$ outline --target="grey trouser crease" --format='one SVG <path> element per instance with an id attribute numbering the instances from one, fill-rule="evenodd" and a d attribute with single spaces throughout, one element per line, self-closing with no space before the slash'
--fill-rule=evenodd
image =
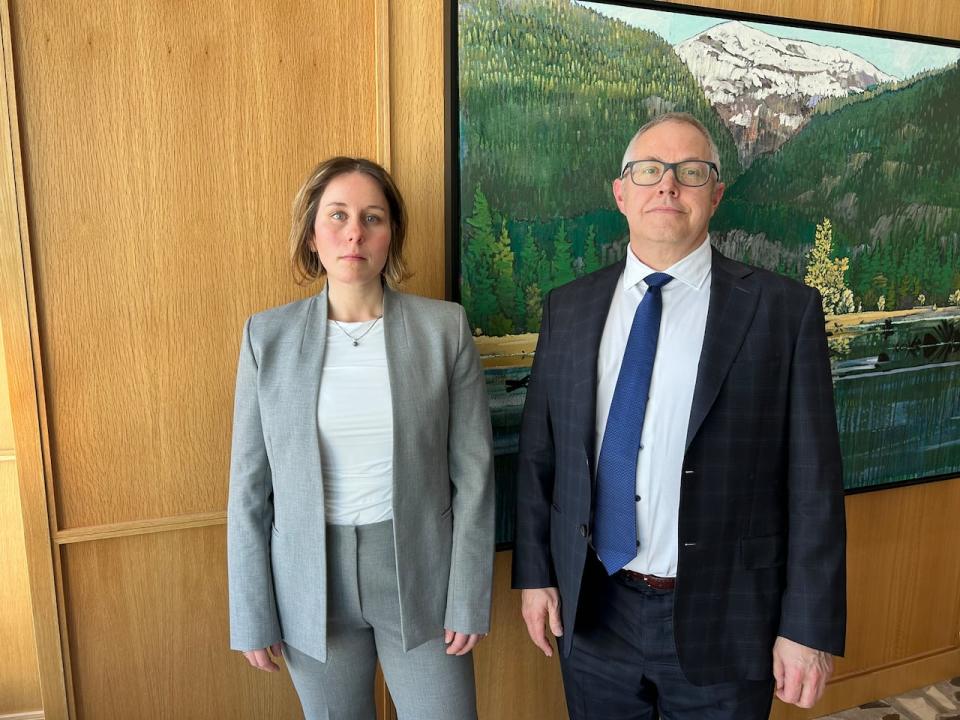
<path id="1" fill-rule="evenodd" d="M 375 524 L 356 526 L 327 525 L 328 608 L 327 661 L 322 663 L 289 645 L 284 646 L 284 656 L 307 720 L 375 720 L 374 685 L 375 665 L 378 658 L 400 720 L 477 720 L 472 655 L 459 657 L 446 655 L 442 628 L 438 628 L 437 638 L 403 653 L 400 629 L 400 610 L 392 520 Z"/>

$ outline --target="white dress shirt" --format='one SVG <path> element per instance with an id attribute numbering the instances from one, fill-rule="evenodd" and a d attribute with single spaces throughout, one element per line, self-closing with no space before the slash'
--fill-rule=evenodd
<path id="1" fill-rule="evenodd" d="M 382 319 L 370 327 L 370 322 L 340 322 L 341 330 L 333 320 L 328 320 L 327 332 L 318 403 L 318 420 L 325 505 L 326 523 L 334 525 L 362 525 L 392 519 L 393 465 L 393 430 L 392 401 Z M 344 330 L 355 338 L 366 332 L 355 347 Z"/>
<path id="2" fill-rule="evenodd" d="M 625 566 L 628 570 L 665 577 L 676 577 L 678 557 L 678 527 L 681 474 L 691 407 L 702 348 L 710 295 L 712 252 L 708 236 L 698 248 L 664 272 L 675 278 L 662 288 L 662 315 L 637 465 L 636 496 L 638 550 L 636 558 Z M 644 278 L 657 271 L 643 264 L 628 247 L 622 280 L 616 286 L 599 348 L 596 417 L 596 466 L 625 348 L 636 310 L 647 289 Z"/>

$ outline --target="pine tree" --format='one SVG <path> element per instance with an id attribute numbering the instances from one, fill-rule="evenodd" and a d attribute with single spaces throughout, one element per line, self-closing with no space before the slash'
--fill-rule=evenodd
<path id="1" fill-rule="evenodd" d="M 525 311 L 526 319 L 525 323 L 527 332 L 535 333 L 539 332 L 542 318 L 542 301 L 540 287 L 535 283 L 526 287 L 525 292 Z"/>
<path id="2" fill-rule="evenodd" d="M 508 334 L 514 331 L 515 301 L 514 258 L 506 218 L 501 221 L 501 231 L 496 246 L 492 268 L 492 276 L 497 306 L 497 310 L 490 324 L 489 334 L 496 335 Z"/>
<path id="3" fill-rule="evenodd" d="M 515 283 L 517 290 L 517 299 L 518 305 L 522 310 L 522 319 L 518 323 L 518 327 L 532 333 L 531 324 L 530 305 L 528 295 L 532 286 L 537 286 L 537 306 L 540 301 L 540 282 L 545 273 L 549 275 L 549 268 L 546 262 L 544 252 L 535 237 L 532 227 L 528 226 L 525 236 L 516 255 L 515 274 Z"/>
<path id="4" fill-rule="evenodd" d="M 573 265 L 572 241 L 568 238 L 564 221 L 561 221 L 554 240 L 554 255 L 552 264 L 553 286 L 556 287 L 572 281 L 575 277 Z"/>
<path id="5" fill-rule="evenodd" d="M 485 334 L 489 334 L 498 306 L 495 290 L 494 264 L 497 253 L 497 240 L 494 235 L 492 218 L 489 203 L 478 185 L 475 194 L 472 215 L 467 219 L 463 242 L 462 271 L 462 298 L 467 312 L 475 327 Z"/>
<path id="6" fill-rule="evenodd" d="M 592 273 L 602 267 L 602 252 L 594 225 L 589 225 L 584 245 L 584 270 L 586 274 Z"/>

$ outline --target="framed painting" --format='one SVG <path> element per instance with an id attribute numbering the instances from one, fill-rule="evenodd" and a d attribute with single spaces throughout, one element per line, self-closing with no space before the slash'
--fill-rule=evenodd
<path id="1" fill-rule="evenodd" d="M 711 242 L 728 256 L 815 285 L 823 294 L 847 491 L 855 492 L 960 475 L 960 46 L 947 41 L 654 2 L 590 2 L 570 0 L 451 0 L 448 69 L 448 207 L 452 295 L 465 305 L 485 367 L 495 437 L 498 496 L 498 543 L 511 541 L 519 425 L 545 292 L 624 257 L 629 235 L 609 190 L 627 143 L 639 126 L 664 111 L 691 112 L 709 129 L 718 145 L 726 193 L 711 223 Z"/>

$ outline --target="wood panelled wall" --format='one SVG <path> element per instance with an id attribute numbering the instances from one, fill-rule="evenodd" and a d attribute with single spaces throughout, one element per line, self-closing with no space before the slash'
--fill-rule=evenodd
<path id="1" fill-rule="evenodd" d="M 0 609 L 0 644 L 6 657 L 0 677 L 0 715 L 37 711 L 42 707 L 36 649 L 34 637 L 18 479 L 15 460 L 15 445 L 5 364 L 2 360 L 3 337 L 0 325 Z"/>
<path id="2" fill-rule="evenodd" d="M 254 673 L 227 645 L 224 521 L 234 365 L 242 319 L 256 310 L 300 297 L 310 291 L 293 286 L 285 263 L 288 208 L 295 189 L 314 161 L 336 152 L 377 157 L 393 169 L 411 209 L 411 291 L 433 296 L 444 294 L 443 0 L 294 0 L 242 3 L 65 0 L 57 4 L 2 0 L 4 87 L 0 128 L 0 272 L 4 290 L 0 310 L 4 328 L 43 704 L 48 718 L 298 717 L 288 678 Z M 815 714 L 776 708 L 776 718 L 809 717 L 960 672 L 959 480 L 848 497 L 850 552 L 849 654 Z M 509 580 L 509 552 L 497 556 L 493 633 L 475 652 L 483 720 L 552 720 L 565 716 L 556 661 L 546 661 L 526 640 Z M 960 38 L 960 7 L 951 0 L 931 0 L 921 6 L 892 0 L 698 0 L 689 4 Z"/>

